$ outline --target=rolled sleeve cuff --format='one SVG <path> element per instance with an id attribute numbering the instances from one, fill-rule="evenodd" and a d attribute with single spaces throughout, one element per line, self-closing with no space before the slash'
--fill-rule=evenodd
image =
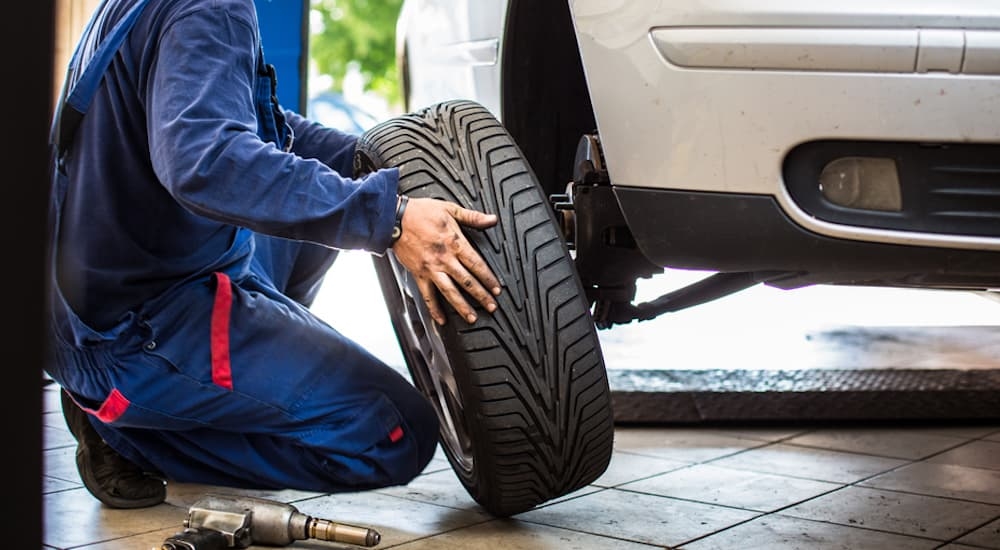
<path id="1" fill-rule="evenodd" d="M 398 168 L 387 168 L 378 171 L 370 175 L 363 183 L 363 187 L 370 187 L 370 191 L 376 195 L 378 203 L 373 207 L 376 214 L 372 220 L 370 237 L 364 248 L 368 251 L 382 256 L 391 245 L 391 237 L 394 224 L 399 182 L 399 173 Z"/>

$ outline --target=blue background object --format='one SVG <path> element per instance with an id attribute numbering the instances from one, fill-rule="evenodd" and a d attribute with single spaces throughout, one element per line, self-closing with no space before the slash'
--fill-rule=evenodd
<path id="1" fill-rule="evenodd" d="M 328 127 L 336 128 L 342 131 L 355 134 L 361 134 L 379 122 L 375 115 L 367 112 L 359 106 L 350 103 L 339 93 L 328 91 L 317 95 L 308 99 L 306 116 L 310 119 L 319 122 Z"/>
<path id="2" fill-rule="evenodd" d="M 278 81 L 277 94 L 282 105 L 303 114 L 306 104 L 306 78 L 308 66 L 308 26 L 309 0 L 255 0 L 266 61 L 275 66 Z"/>

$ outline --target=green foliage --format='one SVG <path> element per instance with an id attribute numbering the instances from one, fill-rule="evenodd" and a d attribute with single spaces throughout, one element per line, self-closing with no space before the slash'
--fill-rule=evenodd
<path id="1" fill-rule="evenodd" d="M 333 88 L 340 92 L 349 63 L 357 63 L 365 82 L 365 89 L 373 91 L 385 97 L 390 104 L 398 105 L 402 102 L 395 56 L 395 25 L 401 8 L 402 0 L 311 0 L 310 29 L 310 56 L 320 73 L 332 76 L 334 81 Z"/>

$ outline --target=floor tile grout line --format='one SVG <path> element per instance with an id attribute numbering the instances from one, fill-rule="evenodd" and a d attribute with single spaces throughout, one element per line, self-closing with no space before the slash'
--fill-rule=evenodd
<path id="1" fill-rule="evenodd" d="M 927 458 L 932 458 L 939 455 L 967 444 L 973 439 L 967 439 L 963 442 L 941 451 L 919 459 L 895 458 L 849 451 L 826 449 L 816 449 L 819 450 L 825 450 L 829 452 L 841 453 L 846 455 L 865 456 L 876 458 L 885 458 L 902 461 L 902 464 L 857 480 L 850 482 L 850 485 L 856 485 L 882 475 L 919 463 L 937 464 L 935 463 L 927 462 Z M 773 445 L 782 444 L 804 448 L 811 448 L 802 446 L 795 445 L 781 441 L 776 441 L 770 444 L 746 449 L 727 455 L 720 456 L 698 464 L 710 464 L 714 462 L 752 450 L 758 449 Z M 765 472 L 748 468 L 738 468 L 731 466 L 715 466 L 720 467 L 724 467 L 737 470 L 748 471 L 776 475 L 771 472 Z M 821 481 L 832 482 L 827 480 L 808 478 L 804 478 L 797 476 L 781 476 L 797 479 L 803 479 L 815 481 Z M 988 471 L 995 471 L 991 469 L 977 468 Z M 835 483 L 843 483 L 838 481 L 832 481 Z M 963 466 L 961 465 L 951 465 L 954 466 Z"/>
<path id="2" fill-rule="evenodd" d="M 637 494 L 687 502 L 719 507 L 729 509 L 755 513 L 765 515 L 776 513 L 789 507 L 795 506 L 843 489 L 847 485 L 845 485 L 825 491 L 804 499 L 781 507 L 771 511 L 759 510 L 714 502 L 709 502 L 690 498 L 652 493 L 633 489 L 617 488 L 617 490 Z"/>
<path id="3" fill-rule="evenodd" d="M 764 513 L 749 519 L 732 525 L 714 532 L 686 541 L 676 548 L 683 550 L 684 546 L 718 534 L 750 522 L 757 521 L 765 517 L 778 516 L 795 520 L 823 524 L 851 529 L 856 529 L 864 531 L 883 533 L 898 536 L 918 539 L 932 542 L 939 543 L 939 547 L 948 543 L 941 540 L 928 537 L 897 532 L 880 529 L 875 529 L 858 525 L 849 525 L 828 521 L 781 514 L 776 511 L 774 512 Z"/>
<path id="4" fill-rule="evenodd" d="M 706 465 L 733 470 L 749 472 L 801 480 L 843 484 L 853 484 L 862 482 L 877 476 L 885 474 L 921 461 L 912 459 L 883 457 L 876 455 L 870 455 L 848 451 L 824 449 L 818 449 L 845 455 L 860 456 L 869 456 L 875 458 L 888 458 L 901 461 L 903 464 L 879 472 L 853 482 L 849 482 L 781 474 L 749 468 L 730 465 L 720 465 L 715 463 L 753 450 L 758 450 L 780 444 L 788 444 L 780 441 L 766 442 L 760 445 L 739 450 L 732 453 L 722 455 L 709 459 L 687 463 L 686 465 L 660 474 L 655 474 L 644 479 L 700 465 Z M 655 455 L 634 453 L 627 453 L 648 458 L 655 458 L 667 460 L 678 460 Z"/>
<path id="5" fill-rule="evenodd" d="M 815 521 L 848 527 L 877 531 L 887 532 L 895 534 L 920 538 L 924 538 L 938 542 L 942 542 L 941 539 L 936 539 L 929 537 L 922 536 L 852 525 L 848 525 L 832 521 L 820 520 L 789 514 L 782 514 L 782 512 L 800 504 L 814 500 L 848 488 L 856 488 L 904 494 L 933 498 L 940 498 L 968 504 L 969 503 L 983 504 L 998 507 L 1000 506 L 994 504 L 932 495 L 872 487 L 860 486 L 855 483 L 846 484 L 842 487 L 823 493 L 801 501 L 775 510 L 769 513 L 769 515 L 774 514 L 806 520 Z M 1000 512 L 994 518 L 948 541 L 943 541 L 944 545 L 967 535 L 1000 518 Z M 877 474 L 875 477 L 882 474 Z"/>
<path id="6" fill-rule="evenodd" d="M 920 493 L 910 491 L 869 486 L 858 484 L 884 474 L 879 473 L 854 482 L 836 482 L 780 475 L 767 472 L 759 472 L 752 470 L 738 470 L 747 472 L 760 473 L 777 477 L 836 484 L 840 486 L 816 494 L 807 498 L 783 506 L 770 511 L 762 511 L 731 505 L 651 492 L 631 488 L 623 487 L 636 481 L 640 481 L 678 471 L 681 469 L 654 475 L 605 488 L 645 495 L 723 507 L 731 509 L 769 514 L 780 512 L 803 503 L 818 499 L 848 488 L 854 488 L 946 500 L 966 504 L 978 504 L 1000 508 L 1000 504 L 949 496 Z M 999 516 L 989 521 L 1000 518 Z"/>
<path id="7" fill-rule="evenodd" d="M 969 438 L 964 442 L 919 459 L 911 459 L 907 464 L 903 464 L 880 473 L 852 482 L 851 485 L 863 488 L 877 489 L 892 492 L 938 498 L 943 498 L 956 501 L 990 505 L 997 506 L 997 503 L 993 503 L 946 496 L 927 494 L 895 489 L 882 489 L 882 488 L 859 485 L 874 478 L 917 464 L 925 464 L 943 466 L 949 466 L 974 469 L 989 472 L 995 472 L 999 470 L 988 468 L 982 468 L 958 464 L 930 462 L 928 459 L 936 457 L 968 444 L 968 443 L 979 440 L 979 438 Z"/>
<path id="8" fill-rule="evenodd" d="M 176 533 L 183 530 L 182 525 L 178 527 L 164 527 L 143 531 L 131 531 L 124 535 L 105 539 L 89 541 L 83 543 L 66 546 L 59 546 L 51 544 L 45 544 L 43 540 L 43 548 L 52 548 L 58 550 L 71 550 L 79 548 L 89 548 L 98 545 L 104 545 L 137 537 L 150 535 L 159 531 L 166 531 L 174 528 Z"/>
<path id="9" fill-rule="evenodd" d="M 773 440 L 767 440 L 763 443 L 781 443 L 791 439 L 819 431 L 823 428 L 812 427 L 812 428 L 803 427 L 802 431 L 784 436 L 785 437 L 779 437 Z M 727 435 L 732 433 L 724 430 L 712 429 L 711 431 L 718 433 L 722 433 Z M 754 441 L 761 441 L 752 438 L 746 437 L 730 436 L 739 439 L 748 439 Z"/>
<path id="10" fill-rule="evenodd" d="M 379 495 L 409 502 L 413 502 L 432 505 L 454 511 L 475 513 L 485 515 L 492 515 L 484 509 L 480 508 L 464 508 L 431 502 L 427 500 L 422 500 L 418 498 L 413 498 L 394 494 L 387 492 L 383 492 L 379 489 L 373 489 L 372 492 Z M 478 504 L 470 497 L 469 497 L 472 504 Z"/>
<path id="11" fill-rule="evenodd" d="M 920 493 L 909 493 L 906 491 L 893 490 L 867 486 L 861 484 L 872 480 L 878 477 L 918 464 L 923 463 L 932 464 L 927 462 L 923 459 L 916 460 L 910 459 L 911 460 L 899 459 L 904 461 L 904 463 L 888 469 L 851 482 L 848 486 L 870 489 L 874 489 L 911 494 L 930 497 L 934 497 L 937 495 L 931 495 Z"/>
<path id="12" fill-rule="evenodd" d="M 591 487 L 595 488 L 595 491 L 571 497 L 567 495 L 550 500 L 535 506 L 532 510 L 547 508 L 563 503 L 572 501 L 597 494 L 609 490 L 613 489 L 613 487 L 604 487 L 593 485 L 588 485 L 583 488 Z M 584 489 L 582 488 L 577 491 Z"/>
<path id="13" fill-rule="evenodd" d="M 64 477 L 57 476 L 47 472 L 43 474 L 43 478 L 49 478 L 58 481 L 67 483 L 71 483 L 75 484 L 80 487 L 83 487 L 82 481 L 79 478 L 75 479 L 67 479 Z"/>
<path id="14" fill-rule="evenodd" d="M 742 449 L 737 450 L 730 453 L 717 456 L 713 458 L 691 462 L 655 455 L 646 454 L 634 452 L 622 451 L 627 453 L 648 458 L 654 458 L 673 461 L 686 462 L 688 466 L 706 464 L 712 461 L 724 459 L 744 453 L 752 450 L 764 448 L 772 445 L 776 443 L 767 441 L 749 440 L 759 444 Z"/>
<path id="15" fill-rule="evenodd" d="M 709 537 L 714 536 L 737 527 L 757 520 L 771 514 L 765 513 L 761 513 L 757 515 L 728 526 L 700 536 L 685 541 L 674 547 L 677 549 L 683 549 L 685 545 L 687 545 Z"/>
<path id="16" fill-rule="evenodd" d="M 987 441 L 979 437 L 975 438 L 969 438 L 961 444 L 953 446 L 930 455 L 919 460 L 922 461 L 926 461 L 931 458 L 933 458 L 954 450 L 958 448 L 969 444 L 974 442 L 981 441 Z"/>
<path id="17" fill-rule="evenodd" d="M 604 489 L 611 488 L 619 488 L 620 486 L 635 482 L 648 480 L 656 477 L 676 472 L 700 465 L 697 463 L 685 463 L 673 468 L 660 472 L 637 478 L 610 486 L 603 486 L 592 483 L 589 486 L 604 488 Z M 636 457 L 640 455 L 632 455 Z"/>
<path id="18" fill-rule="evenodd" d="M 850 487 L 855 487 L 865 489 L 899 493 L 932 498 L 943 498 L 960 502 L 990 505 L 994 504 L 965 499 L 920 493 L 912 493 L 907 491 L 886 489 L 865 486 L 860 484 L 891 472 L 920 463 L 925 462 L 925 459 L 914 459 L 894 458 L 894 460 L 902 460 L 904 463 L 894 467 L 848 483 L 834 481 L 842 486 L 824 492 L 798 502 L 790 504 L 769 512 L 764 512 L 759 516 L 748 521 L 764 516 L 777 514 L 782 516 L 781 512 L 799 504 L 813 500 Z M 706 461 L 690 464 L 687 466 L 671 471 L 678 471 L 692 466 L 703 465 L 713 465 L 712 462 L 736 455 L 754 449 L 761 448 L 780 443 L 783 441 L 779 440 L 774 442 L 756 447 L 746 449 L 722 456 Z M 641 494 L 645 494 L 705 504 L 716 505 L 728 508 L 733 508 L 753 512 L 753 510 L 720 504 L 681 498 L 682 497 L 669 497 L 665 495 L 658 495 L 654 493 L 647 493 L 631 489 L 626 489 L 615 485 L 615 489 Z M 756 470 L 736 468 L 729 466 L 722 466 L 714 465 L 720 467 L 782 477 L 789 477 L 795 479 L 802 479 L 810 481 L 816 481 L 831 482 L 827 480 L 818 480 L 810 478 L 803 478 L 796 476 L 787 476 L 775 474 L 771 472 L 760 472 Z M 887 531 L 857 526 L 850 526 L 834 522 L 822 522 L 840 526 L 892 533 L 891 531 Z M 964 441 L 937 453 L 928 456 L 928 458 L 967 444 L 972 439 L 968 439 Z M 876 458 L 890 458 L 869 454 L 844 451 L 835 451 L 849 455 L 872 456 Z M 895 534 L 927 539 L 918 535 L 910 535 L 902 533 L 893 533 Z M 968 535 L 974 531 L 974 529 L 963 534 L 959 537 Z M 681 544 L 688 544 L 698 539 L 694 539 Z M 726 528 L 726 530 L 739 524 L 739 523 Z M 935 542 L 939 542 L 939 540 L 930 538 Z M 664 475 L 668 472 L 656 475 Z M 785 516 L 788 517 L 799 517 L 797 516 Z"/>
<path id="19" fill-rule="evenodd" d="M 415 502 L 454 511 L 467 512 L 481 515 L 492 516 L 483 509 L 478 509 L 460 508 L 439 503 L 416 499 L 398 495 L 386 492 L 382 492 L 382 489 L 373 489 L 368 491 L 364 491 L 358 494 L 368 493 L 372 493 L 398 500 L 409 502 Z M 317 497 L 310 497 L 308 500 L 331 497 L 336 497 L 337 492 Z"/>
<path id="20" fill-rule="evenodd" d="M 973 504 L 998 507 L 1000 504 L 996 503 L 944 495 L 940 495 L 916 492 L 909 490 L 884 488 L 872 486 L 858 485 L 853 483 L 847 486 L 866 489 L 894 493 L 938 499 L 953 501 L 958 503 Z"/>
<path id="21" fill-rule="evenodd" d="M 980 525 L 975 527 L 970 530 L 951 539 L 943 542 L 938 548 L 945 546 L 949 544 L 957 543 L 960 539 L 969 535 L 975 532 L 980 529 L 982 529 L 994 522 L 1000 520 L 1000 512 L 998 515 Z M 979 547 L 976 544 L 975 547 Z"/>
<path id="22" fill-rule="evenodd" d="M 675 548 L 668 545 L 654 543 L 650 543 L 639 540 L 620 537 L 600 533 L 596 533 L 573 528 L 545 523 L 535 520 L 523 519 L 514 517 L 518 521 L 529 524 L 564 530 L 577 533 L 585 534 L 589 536 L 593 536 L 621 541 L 648 546 L 655 548 Z"/>
<path id="23" fill-rule="evenodd" d="M 949 541 L 944 541 L 935 538 L 867 527 L 859 525 L 851 525 L 825 520 L 820 520 L 782 513 L 792 507 L 817 499 L 853 486 L 853 484 L 846 484 L 840 487 L 827 491 L 768 512 L 763 512 L 756 516 L 707 534 L 684 542 L 676 548 L 680 550 L 686 545 L 726 531 L 747 523 L 757 521 L 765 517 L 778 516 L 803 521 L 820 523 L 852 529 L 885 533 L 900 536 L 916 538 L 941 544 L 937 548 L 961 538 L 990 523 L 994 520 L 988 522 Z M 741 509 L 745 511 L 752 511 L 754 510 Z"/>
<path id="24" fill-rule="evenodd" d="M 802 518 L 798 516 L 794 516 L 776 513 L 768 515 L 779 515 L 784 517 L 836 526 L 862 530 L 866 531 L 883 533 L 900 536 L 914 538 L 943 544 L 943 540 L 923 535 L 918 535 L 883 529 L 873 528 L 862 525 L 848 525 L 826 520 L 819 520 L 808 518 Z"/>
<path id="25" fill-rule="evenodd" d="M 610 488 L 616 488 L 629 483 L 646 480 L 697 466 L 709 466 L 743 472 L 750 472 L 784 478 L 829 483 L 843 483 L 845 482 L 780 474 L 746 468 L 740 468 L 729 465 L 722 465 L 714 464 L 714 462 L 735 456 L 752 450 L 764 448 L 781 442 L 779 440 L 774 442 L 765 442 L 758 446 L 740 450 L 729 454 L 719 456 L 709 459 L 686 463 L 683 465 L 663 472 L 621 483 Z M 655 458 L 675 461 L 678 459 L 671 459 L 653 455 L 626 453 L 647 458 Z"/>
<path id="26" fill-rule="evenodd" d="M 714 464 L 710 461 L 699 465 L 708 465 L 721 468 L 744 472 L 749 472 L 796 480 L 852 485 L 892 471 L 898 468 L 910 465 L 911 464 L 905 464 L 882 471 L 852 482 L 847 482 L 839 480 L 823 479 L 812 477 L 805 477 L 796 475 L 778 474 L 773 472 L 745 467 L 740 467 L 732 465 L 724 465 Z"/>
<path id="27" fill-rule="evenodd" d="M 959 443 L 939 451 L 934 452 L 923 457 L 913 458 L 883 455 L 870 452 L 866 452 L 842 449 L 797 443 L 787 442 L 783 442 L 783 444 L 796 447 L 837 452 L 844 452 L 856 455 L 867 456 L 879 458 L 885 458 L 897 460 L 916 461 L 925 461 L 926 459 L 934 457 L 970 443 L 978 440 L 974 438 L 970 439 L 963 439 L 953 438 L 958 439 Z"/>
<path id="28" fill-rule="evenodd" d="M 82 484 L 78 484 L 77 486 L 58 489 L 51 491 L 43 493 L 43 496 L 53 495 L 53 498 L 56 498 L 64 493 L 67 493 L 85 488 Z"/>
<path id="29" fill-rule="evenodd" d="M 732 453 L 705 460 L 693 462 L 689 465 L 700 464 L 707 464 L 711 462 L 731 457 L 754 450 L 758 450 L 770 446 L 781 444 L 802 448 L 819 450 L 878 458 L 906 461 L 922 461 L 955 449 L 973 441 L 985 440 L 981 437 L 975 438 L 951 436 L 941 436 L 960 440 L 961 442 L 939 451 L 920 458 L 896 457 L 864 452 L 789 442 L 792 439 L 814 433 L 823 433 L 823 428 L 814 428 L 773 440 L 765 441 L 734 436 L 729 436 L 738 439 L 753 441 L 761 444 L 736 451 Z M 622 449 L 615 449 L 623 453 L 653 458 L 658 458 L 666 460 L 677 460 L 670 458 Z M 710 429 L 706 431 L 720 433 L 714 429 Z"/>
<path id="30" fill-rule="evenodd" d="M 484 520 L 440 531 L 435 532 L 431 534 L 421 536 L 395 544 L 388 546 L 380 546 L 379 550 L 383 550 L 391 548 L 395 548 L 404 545 L 409 544 L 423 540 L 431 539 L 438 536 L 463 530 L 480 525 L 485 525 L 499 518 L 485 518 Z"/>
<path id="31" fill-rule="evenodd" d="M 681 548 L 685 545 L 723 532 L 743 524 L 759 520 L 761 518 L 771 516 L 778 516 L 800 520 L 868 531 L 881 532 L 894 535 L 910 537 L 942 543 L 941 539 L 856 525 L 849 525 L 832 521 L 821 520 L 780 513 L 797 505 L 817 499 L 852 486 L 851 484 L 843 484 L 840 486 L 769 511 L 763 511 L 719 503 L 702 501 L 681 497 L 665 495 L 618 487 L 608 488 L 625 492 L 668 499 L 753 513 L 754 516 L 704 535 L 683 542 L 675 548 Z M 554 527 L 560 527 L 540 522 L 524 520 L 532 523 Z M 593 535 L 606 536 L 598 533 L 590 533 L 586 531 L 578 531 Z M 957 539 L 974 531 L 975 529 L 960 535 Z M 632 542 L 642 542 L 629 539 L 622 539 Z M 592 493 L 575 498 L 580 498 L 592 495 Z M 995 520 L 991 519 L 986 525 Z"/>

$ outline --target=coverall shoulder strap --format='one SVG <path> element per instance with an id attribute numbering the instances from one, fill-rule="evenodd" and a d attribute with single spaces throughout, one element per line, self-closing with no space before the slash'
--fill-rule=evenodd
<path id="1" fill-rule="evenodd" d="M 68 149 L 74 134 L 102 80 L 104 73 L 147 4 L 149 0 L 138 0 L 100 43 L 95 47 L 93 33 L 107 14 L 110 5 L 114 4 L 116 0 L 105 0 L 91 19 L 86 28 L 69 64 L 66 77 L 50 131 L 50 142 L 56 146 L 59 157 Z"/>

